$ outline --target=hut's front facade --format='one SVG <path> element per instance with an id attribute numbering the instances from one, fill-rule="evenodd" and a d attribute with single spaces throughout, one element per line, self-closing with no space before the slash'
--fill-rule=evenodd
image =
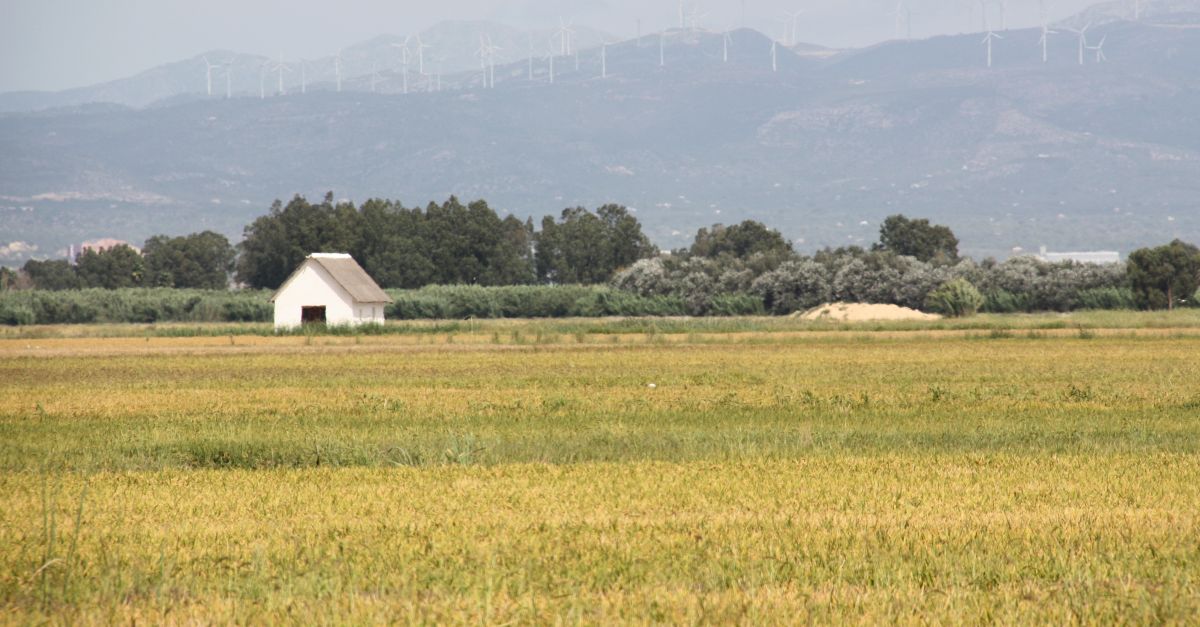
<path id="1" fill-rule="evenodd" d="M 304 324 L 355 325 L 384 322 L 384 308 L 392 300 L 348 253 L 315 253 L 308 256 L 275 293 L 270 300 L 274 303 L 274 324 L 276 329 L 293 328 Z"/>

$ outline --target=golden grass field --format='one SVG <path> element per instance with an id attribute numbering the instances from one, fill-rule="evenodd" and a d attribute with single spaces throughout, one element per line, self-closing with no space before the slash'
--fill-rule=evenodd
<path id="1" fill-rule="evenodd" d="M 1187 314 L 1143 324 L 1050 326 L 1018 321 L 1008 329 L 850 327 L 824 331 L 768 321 L 673 323 L 643 333 L 604 323 L 484 322 L 446 332 L 437 326 L 377 336 L 160 335 L 140 327 L 43 329 L 0 337 L 0 623 L 220 622 L 632 623 L 1192 623 L 1200 610 L 1200 335 Z"/>

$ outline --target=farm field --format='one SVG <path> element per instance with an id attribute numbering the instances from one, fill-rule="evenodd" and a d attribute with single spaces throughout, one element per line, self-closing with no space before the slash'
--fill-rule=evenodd
<path id="1" fill-rule="evenodd" d="M 538 622 L 790 623 L 795 622 L 1190 622 L 1200 611 L 1200 336 L 1189 314 L 1143 319 L 1122 313 L 1124 324 L 1053 324 L 995 317 L 977 329 L 944 325 L 814 328 L 762 320 L 688 321 L 430 323 L 378 335 L 259 336 L 204 329 L 178 337 L 145 327 L 47 328 L 0 336 L 0 622 Z"/>

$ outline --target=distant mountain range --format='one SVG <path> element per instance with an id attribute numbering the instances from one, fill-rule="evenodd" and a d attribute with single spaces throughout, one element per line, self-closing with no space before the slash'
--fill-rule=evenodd
<path id="1" fill-rule="evenodd" d="M 1194 4 L 1141 21 L 1095 19 L 1084 40 L 1081 66 L 1079 36 L 1061 29 L 1049 37 L 1043 64 L 1040 29 L 1004 31 L 994 42 L 990 69 L 982 34 L 884 43 L 864 50 L 832 51 L 810 46 L 785 47 L 750 29 L 725 34 L 679 29 L 602 46 L 579 43 L 578 54 L 547 56 L 548 33 L 529 70 L 528 36 L 488 27 L 495 53 L 495 89 L 484 89 L 484 74 L 468 43 L 478 40 L 479 24 L 460 23 L 422 33 L 422 42 L 459 52 L 457 58 L 427 56 L 425 78 L 410 59 L 409 93 L 404 96 L 402 66 L 377 67 L 375 94 L 361 71 L 393 49 L 396 38 L 381 38 L 343 51 L 343 93 L 315 61 L 306 69 L 307 93 L 298 94 L 295 73 L 285 73 L 285 94 L 259 97 L 259 57 L 233 55 L 235 73 L 254 72 L 245 82 L 207 96 L 203 60 L 183 62 L 90 90 L 121 95 L 125 104 L 85 104 L 0 115 L 0 251 L 2 264 L 57 254 L 70 243 L 109 235 L 137 243 L 154 233 L 185 233 L 212 227 L 234 237 L 275 198 L 334 192 L 340 198 L 389 197 L 417 205 L 447 197 L 482 198 L 521 216 L 557 213 L 568 206 L 618 202 L 631 206 L 659 246 L 685 245 L 698 226 L 755 218 L 780 229 L 802 249 L 872 242 L 882 218 L 897 211 L 949 224 L 969 254 L 1007 257 L 1016 248 L 1128 250 L 1178 237 L 1200 242 L 1200 27 Z M 0 97 L 9 109 L 17 96 Z"/>
<path id="2" fill-rule="evenodd" d="M 182 61 L 166 64 L 127 78 L 91 86 L 54 92 L 14 92 L 0 94 L 0 112 L 17 112 L 100 103 L 142 107 L 204 97 L 251 97 L 280 95 L 309 91 L 336 91 L 340 64 L 343 91 L 373 91 L 380 93 L 402 93 L 404 89 L 404 49 L 408 50 L 408 81 L 411 92 L 437 83 L 439 74 L 447 77 L 481 67 L 480 47 L 485 42 L 494 48 L 493 63 L 508 64 L 533 56 L 541 60 L 553 50 L 561 54 L 569 43 L 572 52 L 601 45 L 605 41 L 615 41 L 614 37 L 583 26 L 570 26 L 567 41 L 555 31 L 526 31 L 495 22 L 479 21 L 447 21 L 410 36 L 383 35 L 345 48 L 337 55 L 306 59 L 279 59 L 224 50 L 213 50 Z"/>

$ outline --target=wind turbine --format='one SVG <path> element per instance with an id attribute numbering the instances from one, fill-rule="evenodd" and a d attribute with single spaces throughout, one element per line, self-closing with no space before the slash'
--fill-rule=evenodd
<path id="1" fill-rule="evenodd" d="M 1049 20 L 1049 13 L 1047 4 L 1047 0 L 1039 0 L 1039 12 L 1041 23 L 1041 29 L 1042 33 L 1038 43 L 1042 49 L 1042 59 L 1043 63 L 1048 63 L 1048 42 L 1049 36 L 1058 34 L 1058 31 L 1050 29 L 1048 22 Z"/>
<path id="2" fill-rule="evenodd" d="M 480 35 L 480 46 L 476 54 L 480 56 L 481 60 L 481 65 L 485 71 L 483 75 L 485 88 L 495 88 L 494 74 L 495 60 L 495 52 L 502 50 L 502 48 L 493 45 L 489 37 Z"/>
<path id="3" fill-rule="evenodd" d="M 403 93 L 408 94 L 408 71 L 410 60 L 410 52 L 408 45 L 411 37 L 406 37 L 401 44 L 392 43 L 391 47 L 397 48 L 401 51 L 403 83 Z"/>
<path id="4" fill-rule="evenodd" d="M 206 73 L 207 93 L 208 97 L 212 97 L 212 71 L 220 66 L 212 64 L 206 56 L 202 57 L 206 67 Z"/>
<path id="5" fill-rule="evenodd" d="M 1042 29 L 1042 34 L 1039 43 L 1042 49 L 1042 59 L 1043 63 L 1047 63 L 1048 59 L 1048 37 L 1059 33 L 1057 31 L 1049 29 L 1047 25 L 1043 24 Z"/>
<path id="6" fill-rule="evenodd" d="M 729 58 L 729 46 L 731 42 L 731 36 L 728 30 L 723 33 L 722 37 L 723 47 L 723 62 L 728 64 Z"/>
<path id="7" fill-rule="evenodd" d="M 423 76 L 425 75 L 424 68 L 424 50 L 432 48 L 432 46 L 424 44 L 419 33 L 415 36 L 417 41 L 416 46 L 419 70 L 419 74 Z"/>
<path id="8" fill-rule="evenodd" d="M 771 45 L 771 52 L 772 72 L 777 72 L 778 67 L 777 60 L 777 46 L 778 42 L 772 38 Z"/>
<path id="9" fill-rule="evenodd" d="M 1090 23 L 1080 29 L 1068 28 L 1069 31 L 1078 35 L 1078 61 L 1079 65 L 1084 65 L 1084 52 L 1087 47 L 1086 38 L 1086 32 L 1091 27 Z"/>
<path id="10" fill-rule="evenodd" d="M 275 67 L 278 74 L 278 94 L 281 95 L 285 94 L 283 79 L 284 72 L 291 72 L 293 71 L 291 67 L 284 63 L 282 53 L 280 53 L 278 62 Z"/>
<path id="11" fill-rule="evenodd" d="M 894 10 L 891 14 L 894 19 L 894 39 L 898 40 L 902 38 L 902 23 L 903 23 L 907 13 L 907 9 L 904 0 L 897 0 L 897 2 Z"/>
<path id="12" fill-rule="evenodd" d="M 789 30 L 787 32 L 786 43 L 790 46 L 796 44 L 796 35 L 798 28 L 798 19 L 807 11 L 803 10 L 799 10 L 794 12 L 789 12 L 785 11 L 784 15 L 786 22 L 789 26 Z"/>
<path id="13" fill-rule="evenodd" d="M 607 48 L 608 44 L 607 40 L 603 40 L 601 48 L 601 78 L 606 79 L 608 75 L 607 72 Z"/>
<path id="14" fill-rule="evenodd" d="M 1102 62 L 1107 61 L 1107 57 L 1103 54 L 1103 46 L 1106 40 L 1107 35 L 1104 35 L 1096 46 L 1089 46 L 1087 50 L 1095 51 L 1096 56 L 1095 57 L 1097 65 Z"/>
<path id="15" fill-rule="evenodd" d="M 342 51 L 340 48 L 334 58 L 334 62 L 336 79 L 336 89 L 339 94 L 342 90 Z"/>
<path id="16" fill-rule="evenodd" d="M 571 27 L 574 24 L 561 18 L 559 20 L 560 24 L 559 28 L 556 32 L 556 36 L 560 38 L 560 48 L 562 56 L 567 56 L 571 54 L 571 40 L 575 32 Z"/>
<path id="17" fill-rule="evenodd" d="M 265 99 L 265 75 L 270 64 L 270 60 L 263 62 L 260 66 L 260 99 Z"/>
<path id="18" fill-rule="evenodd" d="M 489 65 L 489 72 L 490 88 L 495 89 L 495 53 L 504 49 L 494 45 L 488 36 L 487 41 L 487 50 Z"/>
<path id="19" fill-rule="evenodd" d="M 987 67 L 991 68 L 993 64 L 993 40 L 998 39 L 1003 39 L 1003 37 L 992 31 L 988 31 L 982 43 L 987 47 Z"/>
<path id="20" fill-rule="evenodd" d="M 301 93 L 306 95 L 307 75 L 306 77 L 307 60 L 302 58 L 301 58 L 299 62 L 301 73 L 302 89 Z"/>
<path id="21" fill-rule="evenodd" d="M 1140 21 L 1141 7 L 1141 0 L 1133 0 L 1134 8 L 1134 21 Z"/>

